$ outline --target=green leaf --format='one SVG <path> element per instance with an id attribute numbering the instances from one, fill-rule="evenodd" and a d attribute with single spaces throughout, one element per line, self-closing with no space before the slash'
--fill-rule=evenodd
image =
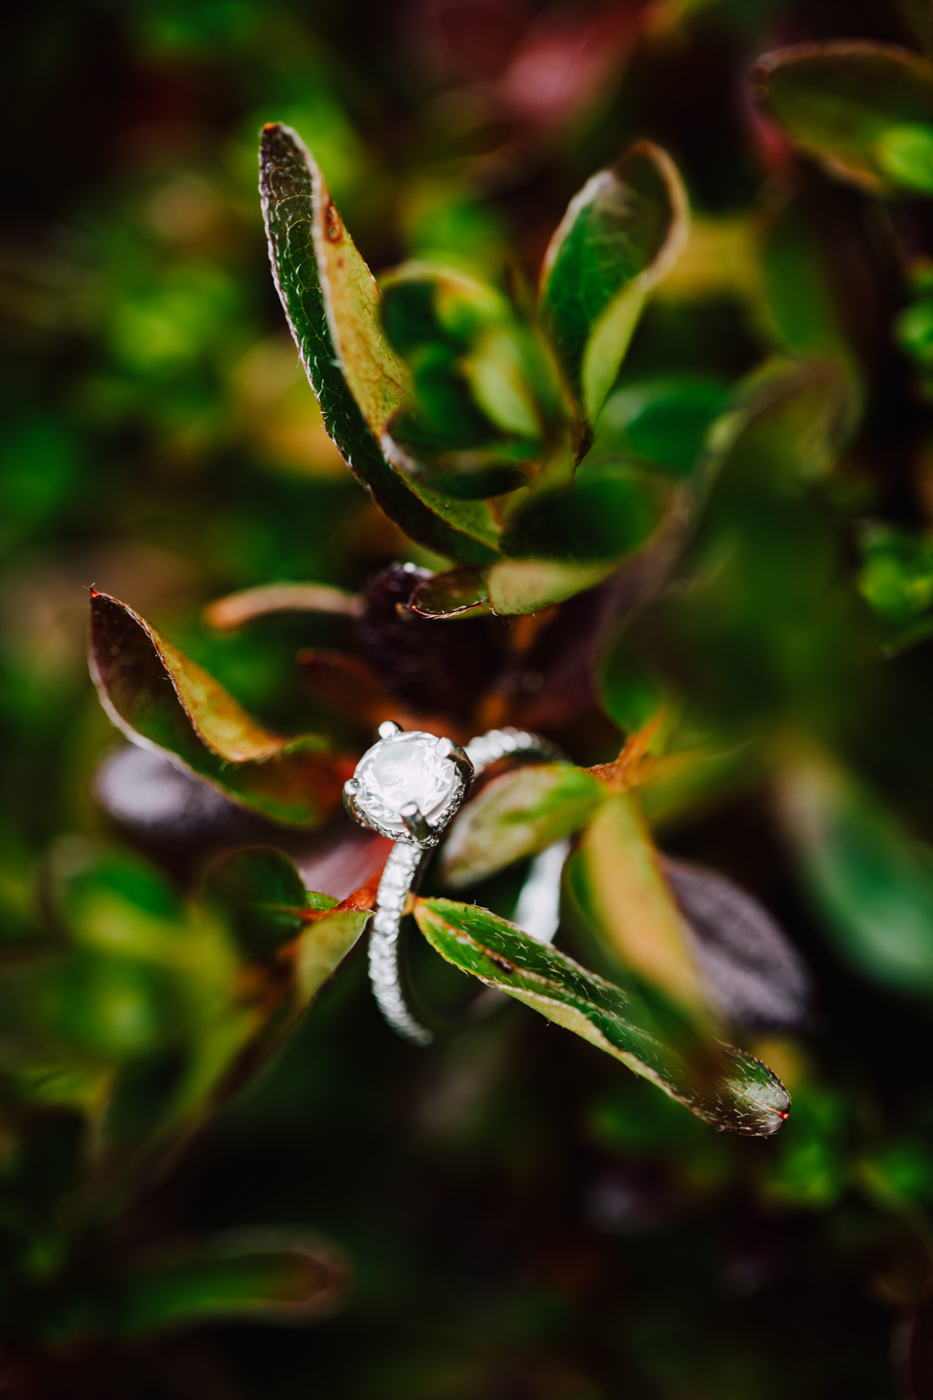
<path id="1" fill-rule="evenodd" d="M 661 682 L 651 672 L 630 642 L 628 636 L 622 635 L 605 655 L 600 678 L 600 696 L 605 712 L 624 733 L 636 733 L 658 714 L 663 706 L 664 694 Z"/>
<path id="2" fill-rule="evenodd" d="M 385 458 L 366 413 L 381 432 L 381 416 L 404 402 L 404 371 L 382 335 L 377 316 L 378 291 L 341 222 L 318 169 L 296 132 L 274 123 L 264 128 L 260 150 L 260 186 L 273 275 L 303 364 L 320 403 L 324 425 L 350 467 L 385 514 L 414 539 L 440 554 L 473 563 L 486 563 L 495 558 L 498 526 L 486 503 L 455 503 L 401 476 Z M 343 367 L 333 327 L 343 336 L 350 359 Z M 323 276 L 318 263 L 318 246 L 327 253 Z M 363 401 L 358 402 L 344 373 L 349 373 Z M 358 313 L 362 321 L 348 329 L 347 321 Z M 337 266 L 341 253 L 345 259 L 343 269 Z"/>
<path id="3" fill-rule="evenodd" d="M 706 1071 L 691 1065 L 658 1038 L 645 1006 L 632 994 L 594 974 L 554 948 L 537 943 L 514 925 L 483 909 L 443 899 L 419 899 L 414 912 L 418 925 L 432 947 L 453 965 L 521 1001 L 626 1064 L 710 1124 L 740 1134 L 765 1137 L 779 1130 L 789 1112 L 789 1098 L 779 1080 L 766 1066 L 747 1053 L 726 1046 L 713 1053 Z"/>
<path id="4" fill-rule="evenodd" d="M 342 783 L 351 770 L 350 762 L 328 752 L 325 739 L 311 734 L 290 739 L 270 732 L 250 717 L 218 682 L 192 662 L 124 603 L 94 590 L 91 597 L 89 664 L 102 704 L 114 724 L 131 740 L 162 752 L 205 779 L 237 803 L 280 822 L 305 827 L 320 825 L 340 803 Z"/>
<path id="5" fill-rule="evenodd" d="M 307 1006 L 365 932 L 372 917 L 373 910 L 347 910 L 335 909 L 309 925 L 300 937 L 295 959 L 296 1002 L 299 1007 Z"/>
<path id="6" fill-rule="evenodd" d="M 779 777 L 780 806 L 787 834 L 797 854 L 806 884 L 840 953 L 866 975 L 906 995 L 933 995 L 933 850 L 915 839 L 874 795 L 829 760 L 816 755 L 788 764 Z"/>
<path id="7" fill-rule="evenodd" d="M 483 616 L 491 612 L 486 579 L 488 571 L 468 566 L 463 566 L 434 575 L 417 587 L 408 605 L 418 615 L 431 618 L 454 618 L 460 616 Z"/>
<path id="8" fill-rule="evenodd" d="M 842 366 L 857 386 L 861 376 L 845 333 L 830 279 L 831 260 L 840 256 L 834 229 L 826 230 L 802 200 L 789 200 L 777 214 L 765 234 L 762 261 L 762 276 L 766 315 L 773 333 L 780 347 L 799 357 L 822 357 L 834 360 Z"/>
<path id="9" fill-rule="evenodd" d="M 239 961 L 223 930 L 196 905 L 182 902 L 164 875 L 135 853 L 80 837 L 65 837 L 56 844 L 49 858 L 45 894 L 50 912 L 71 943 L 99 954 L 167 970 L 184 982 L 194 1005 L 201 1001 L 213 1008 L 228 992 L 231 999 Z"/>
<path id="10" fill-rule="evenodd" d="M 517 860 L 536 853 L 580 829 L 605 798 L 605 787 L 589 773 L 566 762 L 526 766 L 496 778 L 460 809 L 444 842 L 439 873 L 443 883 L 457 889 L 488 876 Z"/>
<path id="11" fill-rule="evenodd" d="M 92 1117 L 103 1120 L 94 1147 L 101 1151 L 155 1139 L 196 1119 L 248 1040 L 262 1028 L 254 1009 L 245 1004 L 239 980 L 242 967 L 224 924 L 198 904 L 182 904 L 164 878 L 138 856 L 82 839 L 68 838 L 57 844 L 49 863 L 48 906 L 73 947 L 55 969 L 39 970 L 34 999 L 23 985 L 16 999 L 26 1007 L 26 1026 L 50 1037 L 56 1047 L 48 1067 L 87 1056 L 121 1067 L 92 1105 Z"/>
<path id="12" fill-rule="evenodd" d="M 702 488 L 710 490 L 720 473 L 727 472 L 734 482 L 741 476 L 748 484 L 747 489 L 764 496 L 796 494 L 804 482 L 825 476 L 831 470 L 857 419 L 857 406 L 850 377 L 838 363 L 823 359 L 794 360 L 775 356 L 741 382 L 728 409 L 708 433 L 705 458 L 700 470 Z"/>
<path id="13" fill-rule="evenodd" d="M 675 166 L 666 153 L 647 141 L 632 147 L 614 167 L 595 174 L 572 200 L 545 256 L 541 289 L 541 316 L 551 334 L 569 385 L 593 424 L 614 381 L 648 293 L 665 276 L 685 244 L 689 222 L 687 197 Z"/>
<path id="14" fill-rule="evenodd" d="M 933 301 L 929 286 L 922 286 L 919 290 L 921 295 L 901 312 L 895 323 L 897 341 L 928 375 L 933 364 Z"/>
<path id="15" fill-rule="evenodd" d="M 542 339 L 500 293 L 459 272 L 423 264 L 408 264 L 383 280 L 383 322 L 392 344 L 406 360 L 414 386 L 414 403 L 398 411 L 381 437 L 388 459 L 408 475 L 425 480 L 450 495 L 465 498 L 498 495 L 540 477 L 567 476 L 572 468 L 568 415 L 555 366 Z"/>
<path id="16" fill-rule="evenodd" d="M 689 493 L 635 460 L 599 455 L 595 450 L 582 462 L 571 490 L 534 497 L 510 519 L 503 537 L 503 551 L 513 556 L 494 565 L 487 574 L 488 595 L 495 613 L 505 615 L 533 612 L 597 584 L 627 561 L 636 569 L 652 551 L 670 552 L 673 542 L 682 536 L 690 514 Z"/>
<path id="17" fill-rule="evenodd" d="M 656 988 L 703 1026 L 710 1024 L 705 986 L 684 929 L 682 917 L 663 873 L 658 852 L 651 840 L 635 794 L 623 792 L 612 795 L 598 810 L 583 836 L 575 863 L 574 892 L 590 925 L 621 966 Z"/>
<path id="18" fill-rule="evenodd" d="M 596 452 L 638 457 L 676 476 L 690 476 L 701 458 L 707 432 L 726 407 L 727 390 L 722 382 L 700 376 L 685 375 L 674 378 L 653 379 L 626 385 L 612 392 L 601 412 L 597 427 Z"/>
<path id="19" fill-rule="evenodd" d="M 308 910 L 325 910 L 337 904 L 337 899 L 307 891 L 296 867 L 285 854 L 273 848 L 256 848 L 233 852 L 215 859 L 208 868 L 205 878 L 205 892 L 210 903 L 220 911 L 244 955 L 252 961 L 263 961 L 271 957 L 281 945 L 297 937 L 304 925 Z"/>
<path id="20" fill-rule="evenodd" d="M 615 570 L 615 563 L 585 565 L 533 559 L 529 560 L 506 560 L 492 567 L 488 575 L 488 588 L 490 603 L 494 612 L 501 616 L 519 615 L 537 612 L 554 603 L 561 602 L 599 583 Z"/>
<path id="21" fill-rule="evenodd" d="M 152 1262 L 121 1278 L 113 1302 L 122 1333 L 134 1336 L 177 1326 L 226 1321 L 248 1321 L 302 1324 L 331 1312 L 352 1284 L 349 1268 L 337 1249 L 313 1237 L 279 1229 L 233 1232 Z"/>
<path id="22" fill-rule="evenodd" d="M 116 1065 L 139 1058 L 181 1039 L 192 1031 L 192 1011 L 180 980 L 161 967 L 138 960 L 84 948 L 72 950 L 47 963 L 10 969 L 0 985 L 0 1005 L 7 1051 L 14 1049 L 13 1060 L 50 1070 L 79 1069 L 88 1063 Z"/>
<path id="23" fill-rule="evenodd" d="M 526 507 L 512 515 L 502 539 L 502 551 L 510 558 L 534 558 L 586 565 L 617 562 L 647 542 L 671 506 L 672 488 L 634 459 L 593 452 L 582 461 L 570 490 L 532 498 Z"/>
<path id="24" fill-rule="evenodd" d="M 858 579 L 858 589 L 885 626 L 884 651 L 889 654 L 933 634 L 933 540 L 882 522 L 867 522 L 859 533 L 863 562 Z"/>
<path id="25" fill-rule="evenodd" d="M 833 175 L 876 193 L 898 188 L 933 194 L 933 65 L 906 49 L 859 40 L 844 40 L 821 44 L 803 44 L 779 50 L 762 58 L 752 72 L 752 93 L 765 112 L 797 146 L 820 161 Z"/>

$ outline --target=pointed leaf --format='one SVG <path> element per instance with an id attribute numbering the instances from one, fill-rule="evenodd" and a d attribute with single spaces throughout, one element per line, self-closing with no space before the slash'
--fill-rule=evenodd
<path id="1" fill-rule="evenodd" d="M 444 555 L 475 563 L 488 563 L 495 557 L 498 527 L 486 503 L 455 503 L 403 478 L 385 458 L 371 425 L 381 432 L 383 414 L 404 401 L 404 387 L 397 361 L 375 320 L 378 293 L 367 268 L 348 237 L 316 165 L 295 131 L 274 123 L 264 128 L 260 152 L 260 187 L 273 276 L 303 364 L 320 403 L 324 425 L 350 467 L 383 511 L 411 537 Z M 350 358 L 343 367 L 333 329 L 335 325 Z M 318 246 L 326 253 L 326 267 L 319 271 Z M 358 312 L 363 322 L 348 328 L 347 320 Z"/>
<path id="2" fill-rule="evenodd" d="M 882 803 L 840 768 L 818 755 L 788 767 L 779 779 L 780 808 L 788 838 L 796 852 L 809 890 L 841 954 L 868 976 L 907 995 L 933 995 L 933 851 L 911 835 Z"/>
<path id="3" fill-rule="evenodd" d="M 570 491 L 532 498 L 527 507 L 513 514 L 502 537 L 502 552 L 509 558 L 547 560 L 583 565 L 620 561 L 649 540 L 686 488 L 676 488 L 635 459 L 593 452 L 582 461 Z"/>
<path id="4" fill-rule="evenodd" d="M 503 538 L 503 552 L 511 555 L 488 570 L 488 594 L 495 613 L 504 615 L 531 612 L 567 598 L 602 581 L 622 566 L 641 573 L 649 555 L 660 555 L 670 564 L 672 542 L 683 537 L 692 507 L 692 495 L 688 487 L 676 486 L 636 461 L 593 453 L 581 464 L 571 491 L 533 500 L 510 520 Z"/>
<path id="5" fill-rule="evenodd" d="M 596 446 L 598 452 L 637 457 L 677 476 L 689 476 L 699 463 L 708 430 L 726 407 L 727 389 L 722 382 L 706 377 L 682 375 L 675 378 L 654 379 L 626 385 L 611 394 L 599 417 Z"/>
<path id="6" fill-rule="evenodd" d="M 634 146 L 616 165 L 593 176 L 572 201 L 547 250 L 542 276 L 541 311 L 572 389 L 593 424 L 614 381 L 648 292 L 668 271 L 685 244 L 689 221 L 687 198 L 676 167 L 665 152 L 647 141 Z"/>
<path id="7" fill-rule="evenodd" d="M 655 986 L 702 1025 L 709 1025 L 705 989 L 681 915 L 662 871 L 660 857 L 651 840 L 634 793 L 621 792 L 611 796 L 598 811 L 583 836 L 576 862 L 574 889 L 590 923 L 624 967 Z"/>
<path id="8" fill-rule="evenodd" d="M 414 914 L 424 937 L 446 960 L 490 986 L 502 990 L 615 1057 L 712 1125 L 740 1134 L 766 1136 L 778 1131 L 789 1113 L 789 1099 L 781 1083 L 768 1068 L 749 1054 L 726 1046 L 713 1056 L 713 1070 L 701 1074 L 658 1038 L 645 1008 L 633 995 L 595 975 L 565 955 L 528 937 L 517 927 L 483 909 L 442 899 L 419 899 Z"/>
<path id="9" fill-rule="evenodd" d="M 242 952 L 252 961 L 263 961 L 272 957 L 280 946 L 299 936 L 310 910 L 326 910 L 339 902 L 328 896 L 307 891 L 295 866 L 283 852 L 265 846 L 230 852 L 214 860 L 205 874 L 205 892 L 211 904 L 221 912 Z"/>
<path id="10" fill-rule="evenodd" d="M 488 579 L 489 598 L 493 611 L 500 616 L 511 616 L 538 612 L 551 605 L 568 599 L 600 583 L 612 573 L 616 566 L 609 563 L 586 565 L 548 560 L 529 559 L 525 560 L 506 560 L 490 569 Z"/>
<path id="11" fill-rule="evenodd" d="M 365 932 L 373 912 L 370 908 L 345 907 L 333 896 L 307 890 L 297 868 L 285 854 L 272 848 L 255 848 L 233 852 L 214 861 L 206 873 L 205 892 L 212 905 L 221 913 L 241 949 L 251 961 L 275 963 L 275 955 L 294 939 L 294 1010 L 304 1010 Z"/>
<path id="12" fill-rule="evenodd" d="M 351 909 L 335 908 L 307 926 L 299 940 L 295 961 L 296 1003 L 300 1008 L 309 1004 L 366 931 L 373 914 L 371 909 Z"/>
<path id="13" fill-rule="evenodd" d="M 232 800 L 283 823 L 304 826 L 318 825 L 340 804 L 342 783 L 352 769 L 351 762 L 326 752 L 326 741 L 314 734 L 289 739 L 268 731 L 249 716 L 218 682 L 189 660 L 131 609 L 108 595 L 94 591 L 91 598 L 90 669 L 102 703 L 113 723 L 135 743 L 159 750 L 213 784 Z"/>
<path id="14" fill-rule="evenodd" d="M 352 1283 L 347 1263 L 333 1246 L 296 1232 L 261 1230 L 233 1232 L 159 1260 L 119 1280 L 118 1311 L 124 1333 L 136 1335 L 178 1326 L 231 1320 L 301 1324 L 331 1312 Z"/>
<path id="15" fill-rule="evenodd" d="M 752 92 L 763 110 L 795 144 L 821 162 L 833 175 L 874 192 L 887 192 L 899 188 L 933 194 L 933 64 L 906 49 L 859 40 L 844 40 L 821 44 L 800 44 L 763 56 L 752 72 Z"/>
<path id="16" fill-rule="evenodd" d="M 460 809 L 444 842 L 439 875 L 450 888 L 460 888 L 490 875 L 517 860 L 536 853 L 579 830 L 605 798 L 604 786 L 587 772 L 568 763 L 533 764 L 496 777 Z"/>

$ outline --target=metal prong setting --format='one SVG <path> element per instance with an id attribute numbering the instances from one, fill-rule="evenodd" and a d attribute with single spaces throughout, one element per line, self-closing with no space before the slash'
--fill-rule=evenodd
<path id="1" fill-rule="evenodd" d="M 400 814 L 410 835 L 419 846 L 426 847 L 433 843 L 434 833 L 416 804 L 412 802 L 401 808 Z"/>
<path id="2" fill-rule="evenodd" d="M 425 850 L 438 844 L 447 826 L 461 805 L 474 777 L 474 765 L 465 750 L 445 736 L 435 740 L 434 751 L 438 758 L 450 760 L 456 771 L 456 782 L 448 800 L 428 821 L 414 803 L 408 805 L 411 810 L 398 812 L 405 827 L 404 831 L 384 826 L 365 812 L 358 800 L 360 781 L 354 776 L 345 782 L 343 790 L 344 806 L 351 817 L 361 825 L 403 844 L 413 845 Z M 403 727 L 394 721 L 386 720 L 378 728 L 381 742 L 389 742 L 405 734 Z"/>
<path id="3" fill-rule="evenodd" d="M 344 806 L 350 816 L 360 824 L 366 825 L 361 814 L 358 809 L 355 800 L 355 796 L 359 788 L 359 782 L 355 777 L 351 777 L 345 783 L 343 789 L 343 798 Z"/>

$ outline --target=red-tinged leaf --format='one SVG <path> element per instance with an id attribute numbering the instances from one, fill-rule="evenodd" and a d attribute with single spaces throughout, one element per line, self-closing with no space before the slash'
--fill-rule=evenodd
<path id="1" fill-rule="evenodd" d="M 325 739 L 312 735 L 289 738 L 272 733 L 250 717 L 219 684 L 127 606 L 112 597 L 95 591 L 91 597 L 90 669 L 102 703 L 113 723 L 136 744 L 158 750 L 214 785 L 233 801 L 282 823 L 300 826 L 317 826 L 340 804 L 342 783 L 352 770 L 352 761 L 328 752 Z"/>
<path id="2" fill-rule="evenodd" d="M 308 686 L 315 699 L 322 702 L 346 722 L 354 723 L 369 730 L 377 728 L 382 721 L 389 718 L 401 721 L 397 715 L 398 703 L 374 669 L 358 656 L 324 649 L 304 648 L 298 654 L 298 660 Z"/>
<path id="3" fill-rule="evenodd" d="M 238 948 L 249 961 L 257 963 L 273 961 L 280 947 L 297 937 L 310 917 L 316 912 L 329 910 L 339 902 L 331 896 L 308 892 L 295 865 L 283 852 L 271 847 L 249 847 L 228 853 L 212 861 L 205 872 L 204 889 L 207 899 L 226 924 Z"/>
<path id="4" fill-rule="evenodd" d="M 296 1005 L 298 1009 L 306 1008 L 334 973 L 368 928 L 373 912 L 371 907 L 349 907 L 349 900 L 309 924 L 299 938 L 295 956 Z"/>
<path id="5" fill-rule="evenodd" d="M 452 721 L 449 714 L 427 712 L 402 700 L 386 686 L 374 669 L 358 656 L 326 650 L 304 649 L 297 655 L 310 692 L 345 724 L 355 725 L 366 740 L 367 747 L 379 725 L 386 720 L 392 720 L 407 729 L 420 729 L 465 742 L 471 736 L 463 726 Z"/>
<path id="6" fill-rule="evenodd" d="M 330 586 L 308 583 L 277 583 L 243 590 L 214 601 L 204 611 L 205 622 L 217 630 L 231 630 L 272 614 L 309 611 L 357 617 L 362 610 L 362 601 L 358 596 Z"/>
<path id="7" fill-rule="evenodd" d="M 625 970 L 657 988 L 707 1033 L 715 1028 L 702 978 L 679 911 L 661 869 L 660 856 L 651 839 L 635 795 L 624 791 L 611 795 L 598 810 L 584 833 L 575 865 L 574 891 L 588 924 Z"/>

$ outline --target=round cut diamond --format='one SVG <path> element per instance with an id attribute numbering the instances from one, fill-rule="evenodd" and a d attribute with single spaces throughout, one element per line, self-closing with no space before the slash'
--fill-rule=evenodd
<path id="1" fill-rule="evenodd" d="M 377 743 L 361 759 L 355 772 L 358 788 L 354 796 L 357 807 L 373 823 L 392 831 L 404 832 L 406 828 L 400 812 L 407 804 L 414 803 L 428 822 L 445 807 L 458 785 L 458 770 L 451 758 L 439 756 L 436 751 L 438 741 L 434 735 L 418 731 L 400 733 Z"/>

